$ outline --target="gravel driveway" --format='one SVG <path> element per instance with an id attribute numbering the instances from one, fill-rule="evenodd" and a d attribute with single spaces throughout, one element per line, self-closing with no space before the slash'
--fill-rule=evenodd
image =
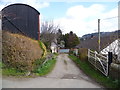
<path id="1" fill-rule="evenodd" d="M 92 80 L 87 76 L 75 65 L 73 61 L 69 59 L 67 54 L 60 54 L 57 58 L 57 62 L 55 67 L 53 71 L 49 74 L 43 77 L 29 78 L 12 78 L 6 77 L 8 78 L 3 78 L 3 88 L 102 88 L 102 86 L 101 86 Z"/>

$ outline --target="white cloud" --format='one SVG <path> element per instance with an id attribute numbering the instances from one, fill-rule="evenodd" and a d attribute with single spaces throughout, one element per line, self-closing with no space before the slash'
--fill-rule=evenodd
<path id="1" fill-rule="evenodd" d="M 19 3 L 27 4 L 37 9 L 37 10 L 43 8 L 50 6 L 48 5 L 50 4 L 46 2 L 42 2 L 39 0 L 0 0 L 0 10 L 4 7 L 10 5 L 10 4 Z"/>
<path id="2" fill-rule="evenodd" d="M 117 8 L 115 8 L 110 11 L 107 11 L 106 13 L 106 6 L 105 6 L 101 4 L 94 4 L 89 7 L 85 7 L 82 5 L 75 6 L 70 8 L 66 11 L 66 13 L 65 17 L 60 18 L 55 20 L 56 23 L 59 23 L 64 31 L 62 32 L 67 33 L 69 33 L 69 31 L 73 31 L 75 33 L 79 36 L 81 36 L 88 33 L 92 33 L 96 31 L 97 33 L 97 28 L 98 24 L 97 21 L 100 17 L 100 19 L 111 17 L 118 16 L 118 13 Z M 117 30 L 118 25 L 117 24 L 117 18 L 113 19 L 103 20 L 101 20 L 101 31 L 110 31 Z"/>

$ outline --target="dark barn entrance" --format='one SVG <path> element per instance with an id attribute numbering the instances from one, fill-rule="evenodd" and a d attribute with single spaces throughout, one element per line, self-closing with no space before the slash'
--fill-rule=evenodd
<path id="1" fill-rule="evenodd" d="M 34 39 L 39 40 L 40 38 L 40 32 L 39 17 L 40 13 L 34 8 L 28 5 L 24 4 L 14 4 L 10 5 L 2 9 L 2 30 L 6 30 L 11 32 L 14 33 L 18 33 L 23 34 Z"/>

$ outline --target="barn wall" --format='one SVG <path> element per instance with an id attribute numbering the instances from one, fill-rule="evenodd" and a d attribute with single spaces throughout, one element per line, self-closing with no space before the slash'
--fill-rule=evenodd
<path id="1" fill-rule="evenodd" d="M 2 30 L 2 20 L 0 18 L 0 30 Z"/>
<path id="2" fill-rule="evenodd" d="M 34 39 L 38 39 L 39 25 L 39 15 L 40 13 L 36 10 L 30 6 L 29 6 L 25 4 L 12 4 L 14 5 L 10 5 L 6 7 L 2 10 L 3 15 L 2 24 L 2 30 L 7 30 L 13 33 L 20 33 L 25 35 Z"/>

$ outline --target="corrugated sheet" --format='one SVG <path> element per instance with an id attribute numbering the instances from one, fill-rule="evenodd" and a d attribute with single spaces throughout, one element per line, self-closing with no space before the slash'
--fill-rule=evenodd
<path id="1" fill-rule="evenodd" d="M 36 39 L 40 38 L 38 37 L 39 35 L 37 34 L 41 33 L 39 31 L 39 14 L 40 14 L 37 10 L 30 6 L 25 4 L 14 4 L 10 5 L 6 7 L 3 9 L 2 10 L 2 16 L 3 14 L 2 23 L 2 30 L 7 30 L 13 33 L 21 33 L 27 36 L 32 38 Z"/>

